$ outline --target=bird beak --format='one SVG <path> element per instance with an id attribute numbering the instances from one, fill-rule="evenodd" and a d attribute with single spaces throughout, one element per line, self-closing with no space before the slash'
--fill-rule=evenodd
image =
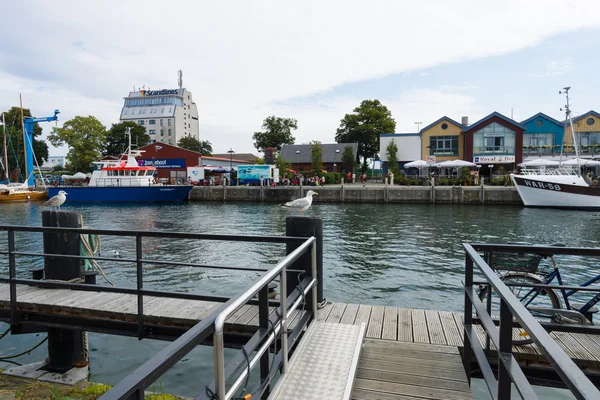
<path id="1" fill-rule="evenodd" d="M 313 194 L 318 196 L 319 194 L 317 192 L 313 192 Z"/>

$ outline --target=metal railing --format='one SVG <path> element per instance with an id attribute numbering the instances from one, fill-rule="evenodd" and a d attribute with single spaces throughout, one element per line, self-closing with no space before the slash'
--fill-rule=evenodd
<path id="1" fill-rule="evenodd" d="M 513 335 L 513 326 L 523 328 L 529 335 L 563 382 L 578 399 L 600 399 L 600 392 L 554 340 L 549 335 L 543 325 L 547 328 L 552 325 L 552 329 L 567 331 L 592 332 L 594 328 L 580 326 L 551 324 L 540 324 L 519 300 L 478 252 L 484 252 L 491 257 L 491 252 L 524 254 L 536 254 L 544 256 L 559 254 L 573 254 L 587 256 L 600 256 L 600 249 L 591 249 L 545 246 L 528 246 L 472 244 L 463 244 L 466 253 L 465 264 L 465 276 L 464 341 L 463 362 L 467 376 L 470 380 L 472 356 L 475 357 L 492 398 L 496 400 L 506 400 L 511 398 L 511 382 L 521 397 L 528 400 L 538 398 L 512 353 Z M 485 306 L 476 291 L 477 286 L 474 280 L 474 267 L 478 268 L 484 279 L 483 283 L 493 289 L 487 291 L 487 300 Z M 491 313 L 491 297 L 493 291 L 498 296 L 500 301 L 499 320 L 493 320 Z M 480 343 L 475 328 L 476 323 L 484 328 L 486 335 L 486 350 Z M 498 373 L 496 378 L 487 356 L 495 352 L 498 360 Z M 567 286 L 545 285 L 529 285 L 537 287 L 559 288 Z M 496 349 L 490 351 L 490 344 Z M 474 309 L 477 317 L 472 316 Z"/>
<path id="2" fill-rule="evenodd" d="M 254 352 L 253 346 L 260 345 L 263 354 L 279 332 L 287 332 L 286 324 L 287 317 L 303 302 L 308 291 L 313 289 L 313 294 L 309 301 L 311 311 L 304 314 L 289 337 L 293 342 L 297 340 L 302 328 L 316 315 L 316 239 L 282 236 L 256 236 L 199 234 L 150 231 L 130 231 L 80 228 L 33 227 L 0 225 L 0 230 L 7 233 L 7 250 L 0 250 L 0 254 L 8 257 L 8 276 L 0 276 L 0 283 L 8 283 L 10 291 L 10 309 L 7 321 L 14 327 L 20 324 L 39 324 L 72 329 L 85 329 L 91 326 L 78 324 L 79 316 L 69 320 L 61 316 L 52 316 L 50 320 L 38 320 L 33 313 L 24 313 L 18 309 L 17 285 L 22 285 L 135 295 L 137 299 L 136 329 L 123 322 L 102 321 L 93 329 L 99 332 L 125 334 L 110 326 L 134 328 L 139 339 L 146 337 L 161 337 L 151 333 L 159 328 L 145 324 L 144 307 L 144 296 L 223 302 L 222 306 L 198 323 L 105 394 L 101 399 L 144 399 L 144 390 L 199 344 L 208 339 L 216 328 L 220 332 L 219 347 L 223 344 L 223 326 L 226 316 L 238 309 L 244 304 L 259 305 L 259 329 L 246 345 L 250 355 Z M 269 269 L 158 260 L 143 258 L 142 238 L 156 238 L 182 240 L 186 239 L 199 240 L 291 244 L 298 247 L 273 268 Z M 259 281 L 233 298 L 186 293 L 144 289 L 143 274 L 145 264 L 164 267 L 189 267 L 259 272 L 264 274 Z M 130 288 L 17 278 L 17 257 L 29 258 L 33 257 L 105 261 L 136 264 L 136 288 Z M 17 250 L 15 236 L 17 232 L 29 233 L 91 235 L 130 237 L 135 239 L 135 258 L 126 258 L 71 255 Z M 309 249 L 313 249 L 311 271 L 297 270 L 288 267 Z M 286 296 L 287 282 L 285 278 L 288 273 L 299 273 L 308 275 L 299 282 L 296 290 L 290 296 Z M 268 300 L 268 283 L 280 276 L 280 301 Z M 269 317 L 269 307 L 280 307 L 280 319 Z M 287 351 L 278 356 L 287 359 Z M 282 344 L 287 339 L 287 335 L 282 335 Z M 257 292 L 259 296 L 258 302 L 253 297 Z M 267 333 L 270 324 L 273 329 Z"/>

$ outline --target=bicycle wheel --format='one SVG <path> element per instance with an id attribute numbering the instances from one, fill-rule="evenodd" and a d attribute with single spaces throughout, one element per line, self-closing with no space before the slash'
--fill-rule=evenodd
<path id="1" fill-rule="evenodd" d="M 547 315 L 540 313 L 535 313 L 534 308 L 561 308 L 561 302 L 555 291 L 551 289 L 544 289 L 519 286 L 519 284 L 543 284 L 544 280 L 538 276 L 525 273 L 509 273 L 500 278 L 506 284 L 510 284 L 509 288 L 512 292 L 531 313 L 536 318 L 544 320 L 550 320 Z M 513 333 L 513 345 L 524 345 L 534 342 L 524 330 L 520 329 Z M 495 316 L 499 316 L 499 298 L 496 296 L 492 296 L 491 312 Z M 488 287 L 483 287 L 479 293 L 479 297 L 485 304 Z"/>

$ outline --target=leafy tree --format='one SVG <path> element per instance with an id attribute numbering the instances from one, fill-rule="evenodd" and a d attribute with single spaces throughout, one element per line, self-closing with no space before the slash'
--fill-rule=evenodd
<path id="1" fill-rule="evenodd" d="M 313 141 L 309 144 L 311 144 L 311 165 L 314 172 L 319 173 L 322 171 L 323 167 L 322 157 L 323 151 L 323 147 L 320 141 Z"/>
<path id="2" fill-rule="evenodd" d="M 127 128 L 131 128 L 131 139 L 132 145 L 136 143 L 139 148 L 150 143 L 150 136 L 146 132 L 146 128 L 132 121 L 126 121 L 116 124 L 112 124 L 111 128 L 108 130 L 106 138 L 106 144 L 102 154 L 106 156 L 110 155 L 117 156 L 125 152 L 129 144 L 129 140 L 126 134 L 125 135 Z"/>
<path id="3" fill-rule="evenodd" d="M 8 153 L 8 161 L 7 170 L 11 171 L 10 176 L 11 180 L 21 180 L 25 179 L 24 174 L 24 140 L 20 107 L 11 107 L 8 111 L 4 112 L 4 117 L 6 125 Z M 42 133 L 42 129 L 37 122 L 34 126 L 32 149 L 39 165 L 48 159 L 48 147 L 45 141 L 37 139 Z M 25 117 L 32 116 L 29 109 L 23 109 L 23 114 Z M 0 156 L 3 156 L 3 151 L 1 143 L 0 146 Z"/>
<path id="4" fill-rule="evenodd" d="M 400 172 L 398 166 L 398 159 L 397 155 L 398 151 L 397 145 L 396 145 L 394 140 L 392 139 L 390 143 L 388 145 L 386 149 L 387 151 L 387 156 L 389 167 L 389 172 L 390 172 L 396 176 L 399 176 Z"/>
<path id="5" fill-rule="evenodd" d="M 281 150 L 281 146 L 284 144 L 295 144 L 295 139 L 292 135 L 291 131 L 297 129 L 297 120 L 292 118 L 285 118 L 272 116 L 268 116 L 263 122 L 262 126 L 263 132 L 255 132 L 253 136 L 254 144 L 256 149 L 262 152 L 269 147 L 273 147 L 277 149 L 277 151 Z"/>
<path id="6" fill-rule="evenodd" d="M 48 137 L 50 143 L 55 146 L 59 146 L 66 143 L 69 148 L 66 159 L 73 170 L 82 172 L 91 171 L 92 167 L 92 162 L 100 158 L 105 147 L 107 133 L 106 129 L 98 119 L 93 116 L 77 116 L 72 119 L 65 122 L 62 128 L 53 127 L 53 131 Z"/>
<path id="7" fill-rule="evenodd" d="M 290 169 L 292 164 L 283 158 L 283 154 L 279 151 L 278 153 L 275 160 L 275 165 L 279 170 L 280 175 L 282 175 L 282 176 L 287 173 L 288 169 Z"/>
<path id="8" fill-rule="evenodd" d="M 254 164 L 259 165 L 264 165 L 265 163 L 265 159 L 260 157 L 255 157 L 254 160 Z"/>
<path id="9" fill-rule="evenodd" d="M 346 114 L 342 120 L 336 134 L 335 139 L 338 143 L 349 142 L 358 142 L 358 156 L 363 158 L 362 168 L 363 172 L 367 170 L 367 159 L 375 154 L 379 151 L 379 136 L 383 134 L 395 132 L 396 124 L 389 110 L 378 100 L 363 100 L 360 105 L 354 109 L 352 114 Z"/>
<path id="10" fill-rule="evenodd" d="M 344 150 L 342 154 L 342 162 L 345 167 L 347 171 L 352 171 L 354 167 L 356 160 L 352 146 L 345 146 Z"/>
<path id="11" fill-rule="evenodd" d="M 206 156 L 211 156 L 213 151 L 211 142 L 207 141 L 200 141 L 196 138 L 192 136 L 183 136 L 179 141 L 177 145 L 182 148 L 200 153 Z"/>

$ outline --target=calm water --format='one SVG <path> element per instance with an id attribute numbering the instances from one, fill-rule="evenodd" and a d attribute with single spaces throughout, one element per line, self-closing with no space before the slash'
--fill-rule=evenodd
<path id="1" fill-rule="evenodd" d="M 324 273 L 325 295 L 329 300 L 455 311 L 462 311 L 462 282 L 464 257 L 461 242 L 510 243 L 551 243 L 559 241 L 571 246 L 596 246 L 600 233 L 600 213 L 590 212 L 527 209 L 520 207 L 502 206 L 334 204 L 313 206 L 309 213 L 324 220 Z M 172 205 L 71 205 L 67 204 L 63 209 L 83 214 L 85 225 L 97 228 L 266 235 L 282 235 L 285 231 L 285 218 L 291 212 L 272 204 L 241 204 L 199 203 Z M 259 268 L 276 263 L 285 253 L 283 245 L 180 241 L 148 239 L 144 241 L 144 257 Z M 163 342 L 90 334 L 92 380 L 115 384 L 168 343 Z M 145 285 L 151 288 L 225 295 L 239 292 L 257 277 L 258 273 L 151 266 L 145 270 Z M 212 379 L 212 348 L 198 348 L 161 379 L 160 387 L 177 393 L 193 396 Z M 13 204 L 0 207 L 0 224 L 41 225 L 39 204 Z M 134 257 L 133 242 L 128 238 L 102 238 L 102 256 Z M 119 285 L 134 287 L 135 283 L 135 265 L 112 265 L 105 262 L 103 266 L 110 278 Z M 39 342 L 40 336 L 27 335 L 2 339 L 0 354 L 13 354 Z M 572 258 L 564 260 L 566 274 L 573 283 L 590 275 L 591 261 Z M 22 235 L 17 238 L 17 245 L 41 251 L 40 235 Z M 41 360 L 47 355 L 43 346 L 30 356 L 18 360 L 25 363 Z M 21 265 L 23 277 L 34 259 Z M 6 262 L 2 259 L 0 274 L 7 274 Z M 6 239 L 2 234 L 0 248 L 6 248 Z M 553 398 L 562 398 L 560 392 L 552 391 Z M 479 389 L 476 398 L 484 398 Z"/>

